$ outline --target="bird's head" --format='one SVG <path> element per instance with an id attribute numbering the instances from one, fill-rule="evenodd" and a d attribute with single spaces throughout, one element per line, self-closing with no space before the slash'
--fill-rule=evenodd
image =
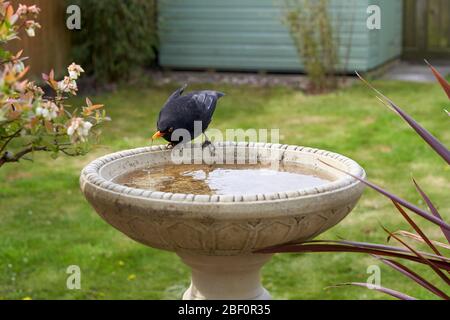
<path id="1" fill-rule="evenodd" d="M 159 126 L 157 132 L 153 134 L 152 139 L 152 141 L 162 137 L 169 138 L 170 141 L 170 136 L 174 130 L 174 128 L 170 126 L 168 127 L 163 127 L 162 130 Z"/>

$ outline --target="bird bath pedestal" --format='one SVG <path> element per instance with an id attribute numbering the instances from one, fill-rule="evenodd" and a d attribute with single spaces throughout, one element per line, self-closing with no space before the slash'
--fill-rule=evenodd
<path id="1" fill-rule="evenodd" d="M 364 170 L 355 161 L 335 153 L 304 147 L 258 143 L 230 143 L 225 142 L 215 144 L 215 152 L 238 161 L 247 160 L 254 156 L 260 162 L 267 160 L 268 154 L 277 154 L 277 161 L 298 164 L 333 176 L 333 181 L 318 187 L 271 194 L 260 194 L 243 196 L 174 194 L 131 188 L 112 182 L 118 175 L 144 167 L 158 166 L 172 163 L 172 150 L 164 146 L 156 146 L 119 152 L 97 159 L 83 169 L 80 179 L 81 189 L 89 202 L 101 217 L 114 227 L 138 242 L 154 248 L 175 252 L 192 271 L 192 282 L 182 299 L 270 299 L 270 295 L 262 286 L 260 280 L 260 268 L 271 259 L 271 254 L 254 254 L 257 250 L 286 243 L 309 240 L 335 225 L 351 211 L 359 199 L 364 188 L 362 183 L 325 164 L 329 164 L 361 178 L 365 176 Z"/>

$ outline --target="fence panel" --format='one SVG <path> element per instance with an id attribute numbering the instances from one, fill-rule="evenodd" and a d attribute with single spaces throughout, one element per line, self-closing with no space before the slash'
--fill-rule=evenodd
<path id="1" fill-rule="evenodd" d="M 36 37 L 31 38 L 22 32 L 20 36 L 21 40 L 12 40 L 9 47 L 14 53 L 24 48 L 24 56 L 29 57 L 27 64 L 30 65 L 30 77 L 40 78 L 42 72 L 48 73 L 50 69 L 54 68 L 56 75 L 61 75 L 66 72 L 65 68 L 70 61 L 70 31 L 66 27 L 66 3 L 62 0 L 13 0 L 12 2 L 17 9 L 18 3 L 30 5 L 35 4 L 42 9 L 37 21 L 41 24 L 42 28 L 36 31 Z"/>

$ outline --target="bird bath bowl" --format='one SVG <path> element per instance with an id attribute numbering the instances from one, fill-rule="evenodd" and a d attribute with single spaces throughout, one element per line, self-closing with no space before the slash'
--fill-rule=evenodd
<path id="1" fill-rule="evenodd" d="M 365 171 L 353 160 L 332 152 L 303 147 L 274 144 L 221 142 L 214 144 L 216 153 L 241 164 L 254 158 L 256 162 L 273 161 L 275 153 L 279 163 L 305 166 L 314 171 L 325 173 L 333 179 L 320 186 L 275 193 L 238 195 L 214 195 L 161 192 L 128 187 L 114 182 L 117 177 L 140 168 L 173 165 L 172 149 L 162 146 L 155 146 L 124 151 L 105 156 L 94 161 L 83 169 L 80 179 L 81 189 L 89 202 L 100 216 L 114 227 L 136 241 L 153 248 L 175 252 L 192 271 L 191 287 L 183 294 L 183 299 L 270 299 L 270 295 L 262 286 L 260 280 L 260 268 L 271 259 L 271 254 L 254 254 L 257 250 L 277 245 L 309 240 L 337 224 L 353 209 L 365 188 L 361 182 L 325 164 L 341 169 L 361 178 L 365 177 Z M 206 161 L 200 157 L 193 152 L 189 156 L 191 160 Z M 197 145 L 190 145 L 191 150 L 202 149 Z"/>

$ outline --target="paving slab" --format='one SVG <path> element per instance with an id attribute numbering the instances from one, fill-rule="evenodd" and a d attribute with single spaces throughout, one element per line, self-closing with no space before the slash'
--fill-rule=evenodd
<path id="1" fill-rule="evenodd" d="M 385 73 L 382 79 L 393 80 L 397 80 L 413 82 L 417 82 L 426 83 L 435 82 L 436 80 L 433 75 L 428 66 L 424 63 L 417 63 L 401 62 L 393 67 Z M 450 63 L 448 64 L 433 64 L 442 75 L 446 76 L 450 74 Z"/>

